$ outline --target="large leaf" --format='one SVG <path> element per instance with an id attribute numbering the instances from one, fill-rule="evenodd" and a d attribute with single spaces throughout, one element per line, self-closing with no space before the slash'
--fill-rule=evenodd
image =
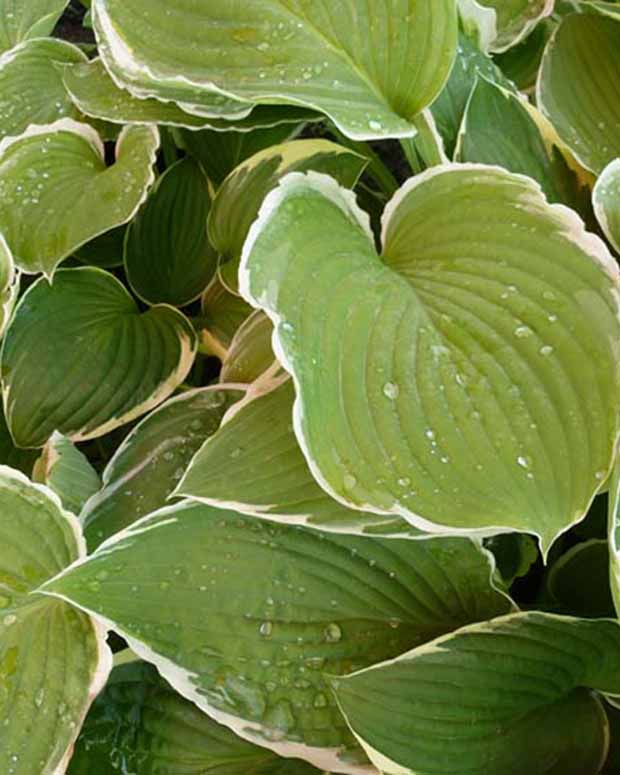
<path id="1" fill-rule="evenodd" d="M 617 267 L 602 241 L 587 232 L 576 214 L 561 205 L 550 206 L 532 180 L 481 164 L 436 167 L 406 183 L 384 213 L 382 258 L 378 258 L 366 215 L 356 206 L 353 196 L 322 175 L 289 174 L 267 198 L 245 244 L 240 276 L 243 296 L 268 313 L 276 326 L 276 354 L 296 381 L 295 431 L 315 478 L 333 497 L 355 508 L 403 516 L 418 528 L 495 532 L 510 528 L 537 534 L 545 551 L 557 535 L 582 518 L 610 469 L 618 429 L 618 336 Z"/>
<path id="2" fill-rule="evenodd" d="M 194 130 L 206 127 L 222 132 L 233 128 L 242 131 L 247 131 L 257 127 L 276 125 L 282 121 L 301 121 L 313 118 L 316 114 L 303 108 L 285 109 L 275 106 L 257 107 L 246 117 L 233 122 L 220 119 L 194 115 L 186 112 L 177 105 L 154 99 L 138 99 L 128 91 L 119 87 L 109 75 L 100 59 L 65 68 L 63 75 L 64 85 L 70 97 L 82 113 L 95 118 L 121 124 L 156 124 L 190 128 Z"/>
<path id="3" fill-rule="evenodd" d="M 458 0 L 459 8 L 463 25 L 468 34 L 477 37 L 480 47 L 486 51 L 502 52 L 523 40 L 536 26 L 540 20 L 552 14 L 555 0 L 479 0 Z"/>
<path id="4" fill-rule="evenodd" d="M 608 727 L 605 713 L 599 702 L 581 686 L 618 694 L 620 690 L 620 628 L 616 621 L 606 620 L 590 621 L 533 612 L 516 614 L 464 628 L 388 662 L 333 682 L 340 706 L 351 727 L 376 765 L 389 775 L 451 775 L 456 772 L 469 774 L 536 775 L 596 775 L 602 766 L 607 753 Z"/>
<path id="5" fill-rule="evenodd" d="M 106 168 L 103 145 L 97 133 L 89 125 L 77 123 L 70 119 L 61 119 L 50 126 L 32 127 L 18 138 L 5 138 L 0 144 L 0 227 L 13 253 L 16 265 L 27 273 L 43 272 L 50 278 L 59 263 L 82 245 L 98 235 L 130 220 L 138 209 L 154 179 L 152 167 L 159 142 L 158 130 L 148 127 L 137 127 L 124 130 L 117 143 L 115 165 Z"/>
<path id="6" fill-rule="evenodd" d="M 216 432 L 224 414 L 231 404 L 243 396 L 243 391 L 222 385 L 193 390 L 172 398 L 142 420 L 131 432 L 116 451 L 103 473 L 103 488 L 90 499 L 80 515 L 88 547 L 92 551 L 103 541 L 144 516 L 166 505 L 169 496 L 177 486 L 193 456 L 209 436 Z"/>
<path id="7" fill-rule="evenodd" d="M 42 446 L 56 430 L 77 441 L 100 436 L 146 412 L 166 398 L 183 380 L 191 367 L 196 347 L 196 337 L 187 319 L 175 309 L 162 304 L 141 315 L 131 296 L 115 277 L 97 268 L 59 269 L 52 286 L 43 277 L 32 285 L 19 302 L 3 343 L 1 370 L 5 413 L 11 433 L 18 446 L 29 447 Z"/>
<path id="8" fill-rule="evenodd" d="M 7 136 L 16 136 L 24 132 L 30 124 L 49 124 L 62 117 L 79 118 L 79 113 L 66 93 L 57 63 L 76 63 L 86 61 L 86 56 L 76 47 L 66 42 L 52 39 L 37 39 L 28 41 L 9 51 L 0 57 L 0 140 Z"/>
<path id="9" fill-rule="evenodd" d="M 321 768 L 346 773 L 370 773 L 329 694 L 323 671 L 338 676 L 386 659 L 465 622 L 478 621 L 508 608 L 509 602 L 489 584 L 490 561 L 469 539 L 387 540 L 330 535 L 266 522 L 205 506 L 184 503 L 157 512 L 105 542 L 89 559 L 47 584 L 46 590 L 95 613 L 126 638 L 135 653 L 153 663 L 176 690 L 243 737 L 287 756 L 298 756 Z"/>
<path id="10" fill-rule="evenodd" d="M 124 259 L 128 282 L 136 295 L 149 304 L 167 303 L 181 307 L 200 297 L 213 277 L 217 267 L 217 255 L 209 243 L 207 232 L 207 219 L 211 204 L 209 183 L 200 166 L 192 158 L 185 158 L 172 165 L 158 180 L 145 204 L 128 228 L 125 244 Z"/>
<path id="11" fill-rule="evenodd" d="M 63 772 L 88 707 L 105 682 L 111 661 L 101 630 L 85 615 L 64 603 L 38 594 L 40 586 L 86 552 L 76 518 L 62 509 L 60 502 L 47 488 L 30 483 L 21 473 L 1 465 L 0 478 L 0 771 L 13 775 Z"/>
<path id="12" fill-rule="evenodd" d="M 94 702 L 84 724 L 68 769 L 68 775 L 107 775 L 130 772 L 136 775 L 148 775 L 155 772 L 159 775 L 319 775 L 315 768 L 297 759 L 282 759 L 268 750 L 243 740 L 225 727 L 216 723 L 194 705 L 175 692 L 150 663 L 135 661 L 114 668 L 105 689 Z"/>
<path id="13" fill-rule="evenodd" d="M 44 37 L 50 34 L 69 0 L 0 0 L 0 53 L 9 50 L 22 41 L 30 38 Z"/>
<path id="14" fill-rule="evenodd" d="M 348 508 L 332 498 L 317 484 L 304 458 L 292 428 L 294 391 L 291 379 L 276 388 L 266 392 L 252 390 L 243 403 L 233 408 L 221 427 L 205 444 L 192 461 L 175 494 L 208 503 L 220 508 L 232 508 L 243 513 L 291 524 L 298 524 L 329 531 L 387 536 L 417 536 L 418 532 L 401 518 L 394 518 Z"/>
<path id="15" fill-rule="evenodd" d="M 609 162 L 620 155 L 620 101 L 618 97 L 618 85 L 620 81 L 620 60 L 617 55 L 620 45 L 620 21 L 608 17 L 586 14 L 572 14 L 564 19 L 549 42 L 544 55 L 537 85 L 537 100 L 539 106 L 552 122 L 559 135 L 586 168 L 597 174 L 601 172 Z"/>
<path id="16" fill-rule="evenodd" d="M 210 109 L 216 96 L 226 95 L 257 103 L 302 105 L 326 113 L 347 136 L 359 139 L 409 136 L 414 133 L 409 121 L 435 98 L 448 75 L 456 48 L 457 22 L 455 0 L 335 0 L 327 5 L 290 0 L 262 0 L 241 6 L 226 0 L 211 0 L 208 4 L 195 0 L 94 0 L 93 19 L 103 61 L 115 77 L 139 96 L 156 96 L 190 103 L 194 111 Z"/>
<path id="17" fill-rule="evenodd" d="M 606 236 L 615 249 L 620 253 L 620 157 L 608 164 L 597 179 L 592 195 L 594 210 L 598 220 Z"/>
<path id="18" fill-rule="evenodd" d="M 220 374 L 220 382 L 252 383 L 260 377 L 273 363 L 275 359 L 271 344 L 273 329 L 271 321 L 262 311 L 256 310 L 243 322 L 235 333 L 222 363 Z"/>
<path id="19" fill-rule="evenodd" d="M 208 222 L 209 236 L 223 263 L 221 270 L 223 279 L 229 288 L 236 291 L 239 261 L 245 239 L 265 197 L 288 172 L 313 170 L 331 175 L 347 188 L 353 187 L 369 161 L 355 152 L 327 140 L 298 140 L 267 148 L 246 160 L 233 171 L 222 184 L 214 198 Z"/>

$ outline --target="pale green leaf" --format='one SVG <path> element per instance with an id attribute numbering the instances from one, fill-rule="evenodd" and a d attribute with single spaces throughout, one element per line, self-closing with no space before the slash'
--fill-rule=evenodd
<path id="1" fill-rule="evenodd" d="M 93 703 L 79 737 L 68 770 L 68 775 L 107 775 L 130 772 L 142 775 L 155 772 L 159 775 L 320 775 L 314 767 L 297 759 L 283 759 L 266 749 L 245 741 L 223 726 L 216 723 L 194 705 L 175 692 L 150 663 L 134 662 L 114 667 L 105 689 Z"/>
<path id="2" fill-rule="evenodd" d="M 405 537 L 415 537 L 420 534 L 402 518 L 394 518 L 348 508 L 332 498 L 317 484 L 305 460 L 292 428 L 294 390 L 291 380 L 287 381 L 274 389 L 266 389 L 258 384 L 251 389 L 243 403 L 235 406 L 220 428 L 205 444 L 192 461 L 175 494 L 223 508 L 232 508 L 240 512 L 268 519 L 342 533 Z"/>
<path id="3" fill-rule="evenodd" d="M 101 483 L 98 475 L 86 457 L 71 441 L 56 431 L 44 447 L 41 455 L 35 464 L 33 472 L 33 480 L 45 484 L 59 496 L 64 508 L 74 514 L 79 515 L 85 502 L 96 492 L 100 489 Z"/>
<path id="4" fill-rule="evenodd" d="M 246 301 L 236 294 L 231 292 L 222 282 L 218 273 L 202 296 L 202 313 L 204 326 L 200 333 L 201 343 L 201 349 L 220 358 L 224 359 L 235 333 L 243 322 L 253 311 Z"/>
<path id="5" fill-rule="evenodd" d="M 213 110 L 213 101 L 231 96 L 253 103 L 302 105 L 326 113 L 345 135 L 357 139 L 412 136 L 411 119 L 432 102 L 449 74 L 456 44 L 457 18 L 454 0 L 335 0 L 328 4 L 307 3 L 300 0 L 262 0 L 241 6 L 226 0 L 212 0 L 206 5 L 199 0 L 94 0 L 93 20 L 104 62 L 112 75 L 139 96 L 155 96 L 189 104 L 193 112 Z M 235 105 L 221 105 L 221 116 L 235 110 Z"/>
<path id="6" fill-rule="evenodd" d="M 169 396 L 184 379 L 192 365 L 196 347 L 196 337 L 187 319 L 174 308 L 162 304 L 141 315 L 131 296 L 117 279 L 102 270 L 87 267 L 58 270 L 51 286 L 43 277 L 32 285 L 19 302 L 3 343 L 1 367 L 4 404 L 8 426 L 17 445 L 23 447 L 42 446 L 56 430 L 76 441 L 97 437 L 145 413 Z"/>
<path id="7" fill-rule="evenodd" d="M 214 198 L 208 222 L 209 236 L 223 263 L 221 270 L 223 280 L 232 291 L 236 290 L 238 269 L 242 248 L 249 229 L 256 216 L 265 197 L 277 184 L 280 179 L 290 172 L 312 170 L 329 174 L 347 188 L 353 188 L 368 163 L 366 158 L 344 147 L 323 139 L 297 140 L 267 148 L 246 160 L 233 171 L 222 184 Z"/>
<path id="8" fill-rule="evenodd" d="M 5 138 L 0 144 L 0 229 L 13 253 L 16 266 L 27 273 L 43 272 L 50 278 L 58 264 L 82 245 L 99 235 L 130 220 L 138 209 L 154 179 L 153 166 L 159 142 L 158 130 L 148 127 L 135 127 L 122 131 L 116 147 L 116 163 L 106 168 L 101 140 L 95 129 L 66 118 L 47 126 L 33 126 L 18 138 Z"/>
<path id="9" fill-rule="evenodd" d="M 223 361 L 220 373 L 220 382 L 252 383 L 260 377 L 273 363 L 275 359 L 271 345 L 273 330 L 273 325 L 270 320 L 262 311 L 256 310 L 240 325 L 232 339 Z"/>
<path id="10" fill-rule="evenodd" d="M 135 294 L 148 304 L 167 303 L 181 308 L 200 297 L 215 274 L 217 267 L 217 255 L 209 242 L 207 234 L 207 219 L 211 205 L 209 183 L 199 164 L 190 158 L 184 158 L 167 169 L 152 189 L 146 202 L 128 228 L 125 242 L 124 261 L 128 282 Z"/>
<path id="11" fill-rule="evenodd" d="M 614 605 L 610 589 L 610 554 L 607 540 L 592 539 L 576 545 L 564 553 L 549 569 L 546 581 L 547 593 L 559 612 L 587 618 L 610 617 L 615 616 Z"/>
<path id="12" fill-rule="evenodd" d="M 8 50 L 24 40 L 37 37 L 44 37 L 50 34 L 69 0 L 0 0 L 0 53 Z"/>
<path id="13" fill-rule="evenodd" d="M 326 176 L 291 174 L 267 198 L 245 244 L 239 283 L 245 298 L 266 311 L 276 325 L 274 352 L 296 381 L 295 432 L 316 479 L 333 497 L 354 508 L 402 516 L 421 529 L 499 532 L 509 529 L 536 533 L 546 551 L 556 536 L 581 519 L 610 470 L 619 427 L 617 404 L 619 320 L 616 264 L 601 239 L 588 233 L 575 213 L 561 205 L 549 205 L 534 182 L 496 167 L 457 165 L 434 168 L 408 182 L 388 205 L 383 219 L 383 256 L 378 258 L 366 215 L 357 206 L 352 195 Z"/>
<path id="14" fill-rule="evenodd" d="M 227 409 L 244 395 L 242 390 L 223 385 L 188 391 L 169 400 L 146 417 L 133 429 L 116 451 L 103 473 L 103 487 L 88 502 L 80 515 L 88 547 L 91 552 L 103 541 L 144 516 L 167 504 L 168 498 L 178 484 L 192 458 L 209 436 L 216 432 Z"/>
<path id="15" fill-rule="evenodd" d="M 39 587 L 85 553 L 84 545 L 79 526 L 74 516 L 63 510 L 57 497 L 46 488 L 32 483 L 22 474 L 5 466 L 0 466 L 0 771 L 9 775 L 27 775 L 63 772 L 88 707 L 105 682 L 111 663 L 103 632 L 89 617 L 62 602 L 38 594 Z"/>
<path id="16" fill-rule="evenodd" d="M 15 269 L 13 257 L 11 252 L 1 232 L 0 235 L 0 338 L 3 334 L 11 317 L 19 291 L 19 276 Z"/>
<path id="17" fill-rule="evenodd" d="M 459 9 L 463 25 L 467 33 L 478 40 L 481 49 L 485 51 L 501 52 L 506 50 L 525 39 L 541 20 L 551 14 L 554 8 L 554 0 L 479 0 L 458 0 Z"/>
<path id="18" fill-rule="evenodd" d="M 617 694 L 620 690 L 620 626 L 614 620 L 584 620 L 534 612 L 513 614 L 463 629 L 415 649 L 393 661 L 332 681 L 340 706 L 349 724 L 375 764 L 387 775 L 451 775 L 466 772 L 470 775 L 521 775 L 528 772 L 532 775 L 596 775 L 606 759 L 609 733 L 606 715 L 600 703 L 584 687 Z"/>
<path id="19" fill-rule="evenodd" d="M 322 673 L 341 675 L 394 656 L 466 622 L 478 621 L 508 609 L 510 602 L 490 585 L 490 559 L 469 539 L 387 540 L 340 536 L 270 523 L 197 504 L 184 503 L 157 512 L 103 543 L 91 557 L 46 585 L 46 590 L 91 611 L 125 637 L 134 652 L 154 664 L 177 691 L 241 736 L 284 755 L 301 757 L 319 768 L 357 775 L 371 775 L 332 698 Z"/>
<path id="20" fill-rule="evenodd" d="M 0 140 L 7 136 L 21 135 L 31 124 L 45 125 L 64 117 L 79 119 L 79 113 L 66 93 L 58 67 L 58 63 L 69 63 L 86 62 L 86 57 L 80 49 L 64 41 L 51 39 L 37 39 L 27 41 L 0 56 Z"/>
<path id="21" fill-rule="evenodd" d="M 617 158 L 607 165 L 598 178 L 592 193 L 593 207 L 600 225 L 607 239 L 620 254 L 620 158 Z"/>
<path id="22" fill-rule="evenodd" d="M 620 81 L 620 21 L 608 17 L 588 14 L 573 14 L 564 18 L 548 44 L 543 58 L 537 86 L 537 101 L 540 108 L 549 118 L 561 139 L 565 142 L 582 165 L 598 175 L 614 159 L 620 155 L 620 102 L 618 88 Z"/>

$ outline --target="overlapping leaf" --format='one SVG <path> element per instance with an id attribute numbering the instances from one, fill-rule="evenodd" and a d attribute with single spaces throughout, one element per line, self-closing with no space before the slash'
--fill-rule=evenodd
<path id="1" fill-rule="evenodd" d="M 252 313 L 252 309 L 244 299 L 229 290 L 222 282 L 218 274 L 213 280 L 202 297 L 202 307 L 203 327 L 200 333 L 202 349 L 223 359 L 237 330 L 246 318 Z"/>
<path id="2" fill-rule="evenodd" d="M 617 267 L 601 240 L 586 233 L 580 219 L 565 207 L 548 205 L 534 182 L 492 166 L 437 167 L 409 182 L 388 206 L 384 218 L 382 259 L 377 256 L 367 220 L 350 195 L 325 176 L 292 174 L 267 198 L 246 242 L 240 275 L 243 295 L 268 313 L 276 325 L 277 355 L 296 380 L 295 432 L 314 475 L 333 497 L 358 509 L 401 515 L 421 529 L 504 530 L 510 528 L 537 533 L 545 551 L 558 534 L 582 518 L 610 469 L 618 432 L 617 393 L 618 328 Z"/>
<path id="3" fill-rule="evenodd" d="M 0 336 L 3 334 L 6 327 L 12 314 L 19 290 L 19 280 L 15 268 L 12 254 L 2 234 L 0 232 Z"/>
<path id="4" fill-rule="evenodd" d="M 598 178 L 592 194 L 594 210 L 598 220 L 606 236 L 615 249 L 620 253 L 620 157 L 608 164 Z"/>
<path id="5" fill-rule="evenodd" d="M 541 20 L 552 13 L 555 0 L 479 0 L 458 0 L 461 17 L 465 30 L 471 35 L 477 37 L 481 48 L 486 51 L 502 52 L 524 39 L 536 26 Z"/>
<path id="6" fill-rule="evenodd" d="M 256 380 L 271 366 L 275 359 L 271 345 L 273 330 L 273 325 L 268 317 L 262 312 L 257 310 L 250 315 L 240 326 L 233 337 L 222 364 L 220 375 L 220 382 L 252 383 Z"/>
<path id="7" fill-rule="evenodd" d="M 19 43 L 30 38 L 43 37 L 51 33 L 57 21 L 67 4 L 68 0 L 0 0 L 0 54 L 12 48 Z"/>

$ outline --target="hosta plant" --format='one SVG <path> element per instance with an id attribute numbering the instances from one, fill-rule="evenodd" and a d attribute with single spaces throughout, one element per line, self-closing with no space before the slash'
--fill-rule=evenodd
<path id="1" fill-rule="evenodd" d="M 620 773 L 620 378 L 620 3 L 571 0 L 114 0 L 0 0 L 0 775 L 591 775 Z"/>

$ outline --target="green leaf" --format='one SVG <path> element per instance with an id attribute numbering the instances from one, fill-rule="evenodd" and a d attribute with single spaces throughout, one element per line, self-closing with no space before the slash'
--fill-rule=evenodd
<path id="1" fill-rule="evenodd" d="M 450 72 L 456 46 L 457 20 L 454 0 L 397 0 L 387 5 L 380 0 L 338 0 L 327 5 L 276 0 L 239 6 L 224 0 L 212 0 L 208 3 L 159 0 L 96 0 L 93 4 L 93 19 L 103 60 L 113 76 L 137 95 L 189 102 L 194 112 L 211 108 L 214 100 L 228 96 L 255 103 L 302 105 L 326 113 L 346 136 L 358 139 L 412 136 L 411 119 L 434 100 Z M 223 105 L 221 115 L 235 107 Z"/>
<path id="2" fill-rule="evenodd" d="M 611 477 L 608 496 L 608 538 L 610 569 L 609 575 L 611 592 L 616 612 L 620 618 L 620 463 L 616 461 Z"/>
<path id="3" fill-rule="evenodd" d="M 538 550 L 534 541 L 530 536 L 520 533 L 509 533 L 490 537 L 485 542 L 485 547 L 494 554 L 498 571 L 506 587 L 510 587 L 515 580 L 526 575 L 538 558 Z"/>
<path id="4" fill-rule="evenodd" d="M 0 140 L 7 136 L 16 136 L 22 134 L 30 124 L 48 124 L 64 117 L 79 119 L 79 113 L 66 93 L 57 63 L 70 63 L 83 62 L 87 59 L 80 49 L 64 41 L 51 39 L 36 39 L 27 41 L 13 49 L 4 53 L 0 58 Z"/>
<path id="5" fill-rule="evenodd" d="M 563 554 L 549 570 L 546 583 L 548 593 L 551 599 L 559 608 L 560 612 L 587 618 L 608 617 L 615 617 L 614 605 L 610 589 L 610 558 L 607 540 L 593 539 L 576 545 Z"/>
<path id="6" fill-rule="evenodd" d="M 556 147 L 548 148 L 540 129 L 532 114 L 535 109 L 522 98 L 495 85 L 480 75 L 472 91 L 458 138 L 455 159 L 460 162 L 475 162 L 500 165 L 511 172 L 527 175 L 539 183 L 549 202 L 561 202 L 578 209 L 577 205 L 589 199 L 589 193 L 582 194 L 579 182 Z"/>
<path id="7" fill-rule="evenodd" d="M 607 755 L 608 725 L 602 705 L 584 687 L 617 694 L 620 690 L 620 626 L 611 620 L 590 621 L 532 612 L 515 614 L 467 627 L 413 650 L 393 661 L 332 681 L 341 709 L 348 723 L 377 767 L 389 775 L 448 775 L 453 773 L 518 775 L 523 774 L 581 775 L 599 772 Z"/>
<path id="8" fill-rule="evenodd" d="M 494 57 L 495 62 L 507 78 L 511 80 L 519 90 L 524 91 L 534 90 L 542 57 L 547 43 L 555 27 L 555 23 L 550 20 L 545 20 L 537 25 L 528 37 L 507 51 Z"/>
<path id="9" fill-rule="evenodd" d="M 76 441 L 98 437 L 145 413 L 169 396 L 184 379 L 192 365 L 196 347 L 196 337 L 187 319 L 175 309 L 162 304 L 141 315 L 133 299 L 117 279 L 102 270 L 84 268 L 58 270 L 52 286 L 43 277 L 34 283 L 20 300 L 4 339 L 1 364 L 2 384 L 6 419 L 15 443 L 22 447 L 42 446 L 56 430 Z"/>
<path id="10" fill-rule="evenodd" d="M 224 359 L 235 333 L 243 322 L 253 311 L 246 301 L 236 294 L 232 293 L 222 282 L 218 274 L 213 280 L 202 297 L 202 313 L 204 326 L 200 333 L 201 343 L 201 348 L 218 357 Z"/>
<path id="11" fill-rule="evenodd" d="M 101 488 L 101 483 L 98 475 L 84 454 L 68 439 L 61 434 L 55 432 L 44 447 L 41 455 L 35 464 L 33 474 L 33 480 L 45 484 L 59 496 L 64 508 L 74 514 L 79 515 L 86 500 Z"/>
<path id="12" fill-rule="evenodd" d="M 32 475 L 33 467 L 39 455 L 39 450 L 30 450 L 20 449 L 15 446 L 6 423 L 4 412 L 0 409 L 0 465 L 7 466 L 20 471 L 29 477 Z"/>
<path id="13" fill-rule="evenodd" d="M 618 329 L 617 266 L 601 240 L 585 231 L 582 222 L 569 208 L 548 204 L 537 186 L 527 178 L 482 165 L 436 167 L 406 183 L 384 212 L 382 258 L 378 258 L 366 215 L 356 205 L 353 196 L 326 176 L 291 174 L 267 198 L 245 244 L 239 283 L 245 298 L 265 310 L 275 323 L 274 352 L 296 381 L 295 432 L 315 477 L 331 496 L 354 508 L 402 516 L 420 529 L 501 532 L 507 529 L 536 533 L 545 553 L 557 535 L 582 518 L 611 467 L 619 420 L 616 406 Z"/>
<path id="14" fill-rule="evenodd" d="M 369 161 L 354 151 L 326 140 L 309 139 L 293 141 L 268 148 L 252 156 L 236 168 L 221 185 L 214 199 L 208 222 L 210 240 L 224 262 L 221 268 L 224 282 L 234 292 L 237 287 L 237 276 L 240 257 L 245 239 L 265 197 L 277 184 L 280 179 L 290 172 L 312 170 L 329 174 L 347 188 L 353 188 Z"/>
<path id="15" fill-rule="evenodd" d="M 525 39 L 541 20 L 553 12 L 555 0 L 481 0 L 458 0 L 459 9 L 463 26 L 469 35 L 477 38 L 480 48 L 485 51 L 503 52 Z"/>
<path id="16" fill-rule="evenodd" d="M 0 0 L 0 53 L 9 50 L 22 41 L 32 38 L 44 37 L 50 34 L 69 0 Z"/>
<path id="17" fill-rule="evenodd" d="M 88 266 L 93 266 L 105 269 L 123 265 L 124 241 L 127 227 L 124 225 L 105 232 L 77 249 L 74 256 L 79 262 Z"/>
<path id="18" fill-rule="evenodd" d="M 575 14 L 565 17 L 548 44 L 543 58 L 537 86 L 537 103 L 551 121 L 559 135 L 582 165 L 598 175 L 614 159 L 620 155 L 620 102 L 617 98 L 616 87 L 620 80 L 620 60 L 617 55 L 620 45 L 620 21 L 602 16 L 583 14 Z"/>
<path id="19" fill-rule="evenodd" d="M 185 158 L 172 165 L 158 180 L 141 210 L 128 227 L 125 243 L 124 260 L 128 282 L 136 295 L 148 304 L 166 303 L 181 307 L 200 297 L 214 275 L 217 267 L 217 256 L 209 242 L 207 234 L 207 218 L 211 205 L 209 183 L 200 166 L 192 158 Z"/>
<path id="20" fill-rule="evenodd" d="M 470 539 L 392 540 L 357 538 L 277 525 L 196 504 L 183 503 L 159 511 L 105 542 L 89 559 L 47 584 L 46 590 L 94 613 L 126 638 L 134 653 L 153 663 L 176 690 L 242 737 L 286 756 L 298 756 L 322 769 L 368 775 L 367 768 L 330 695 L 322 672 L 339 675 L 382 661 L 465 622 L 476 621 L 507 610 L 510 602 L 490 585 L 490 558 Z"/>
<path id="21" fill-rule="evenodd" d="M 172 102 L 162 102 L 156 99 L 138 99 L 128 91 L 119 87 L 109 75 L 100 59 L 64 68 L 62 76 L 65 88 L 71 99 L 82 113 L 95 118 L 119 124 L 155 124 L 196 129 L 210 127 L 221 132 L 235 129 L 247 131 L 258 126 L 266 126 L 288 120 L 299 121 L 312 119 L 316 114 L 300 107 L 287 112 L 276 106 L 269 106 L 256 108 L 246 117 L 233 122 L 215 118 L 209 118 L 188 113 Z"/>
<path id="22" fill-rule="evenodd" d="M 223 385 L 188 391 L 169 400 L 143 419 L 130 433 L 116 451 L 103 473 L 103 488 L 88 501 L 81 516 L 88 547 L 91 552 L 103 541 L 144 516 L 167 504 L 168 498 L 178 484 L 192 458 L 209 436 L 216 432 L 227 409 L 244 395 L 241 390 Z"/>
<path id="23" fill-rule="evenodd" d="M 617 158 L 607 165 L 598 178 L 592 193 L 593 207 L 599 223 L 605 235 L 616 251 L 620 252 L 620 158 Z"/>
<path id="24" fill-rule="evenodd" d="M 65 603 L 39 594 L 40 586 L 85 553 L 79 525 L 73 515 L 63 510 L 57 497 L 45 487 L 33 484 L 21 473 L 2 465 L 0 471 L 0 729 L 0 771 L 13 775 L 64 772 L 75 739 L 90 704 L 105 682 L 111 663 L 103 632 L 90 618 Z"/>
<path id="25" fill-rule="evenodd" d="M 129 128 L 121 133 L 116 149 L 116 163 L 109 168 L 105 165 L 103 144 L 95 130 L 85 124 L 80 124 L 69 119 L 62 119 L 50 125 L 30 127 L 22 136 L 0 141 L 0 229 L 13 253 L 16 265 L 26 273 L 44 272 L 50 279 L 58 264 L 82 245 L 99 235 L 130 220 L 137 211 L 154 179 L 153 165 L 160 140 L 156 128 L 143 127 Z"/>
<path id="26" fill-rule="evenodd" d="M 19 277 L 15 269 L 13 258 L 12 254 L 1 232 L 0 234 L 0 337 L 3 335 L 11 317 L 20 288 Z"/>
<path id="27" fill-rule="evenodd" d="M 348 508 L 332 498 L 317 484 L 305 460 L 292 428 L 294 393 L 292 382 L 288 380 L 274 389 L 269 382 L 264 387 L 260 382 L 251 388 L 245 401 L 234 408 L 218 430 L 194 457 L 175 494 L 222 508 L 232 508 L 240 512 L 268 519 L 330 531 L 357 534 L 405 537 L 416 537 L 420 534 L 401 518 L 388 517 Z"/>
<path id="28" fill-rule="evenodd" d="M 115 667 L 104 690 L 94 702 L 84 724 L 68 769 L 68 775 L 107 775 L 131 772 L 141 775 L 155 772 L 159 775 L 287 775 L 318 775 L 317 769 L 297 759 L 282 759 L 266 749 L 243 740 L 225 727 L 216 723 L 194 705 L 175 692 L 150 663 L 134 662 Z"/>
<path id="29" fill-rule="evenodd" d="M 273 325 L 270 320 L 262 311 L 256 310 L 240 325 L 232 339 L 223 361 L 220 374 L 220 383 L 251 383 L 258 379 L 273 363 L 275 359 L 271 345 L 273 330 Z"/>

